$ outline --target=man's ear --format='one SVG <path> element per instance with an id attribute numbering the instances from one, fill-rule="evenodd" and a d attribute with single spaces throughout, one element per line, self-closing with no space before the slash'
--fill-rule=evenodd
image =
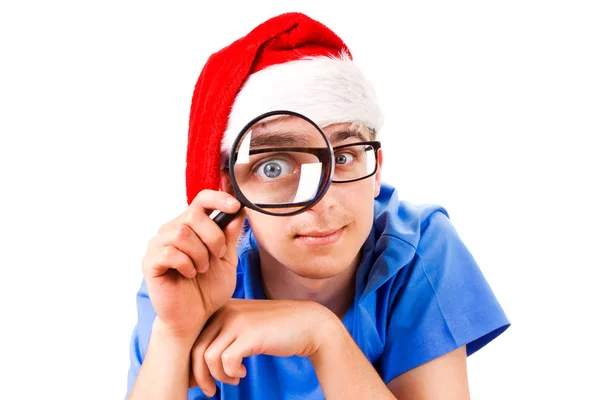
<path id="1" fill-rule="evenodd" d="M 233 188 L 230 177 L 228 169 L 222 169 L 220 172 L 220 185 L 219 190 L 222 191 L 226 192 L 232 195 L 233 195 Z"/>
<path id="2" fill-rule="evenodd" d="M 374 199 L 375 198 L 379 195 L 381 186 L 381 176 L 382 172 L 383 156 L 383 152 L 381 148 L 378 150 L 377 159 L 378 164 L 377 169 L 375 176 L 374 195 Z"/>

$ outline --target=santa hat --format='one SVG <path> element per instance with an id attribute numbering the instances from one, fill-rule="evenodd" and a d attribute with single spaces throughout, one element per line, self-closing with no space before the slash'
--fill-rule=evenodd
<path id="1" fill-rule="evenodd" d="M 263 113 L 275 110 L 289 110 L 303 114 L 321 127 L 336 123 L 353 122 L 361 123 L 377 132 L 382 124 L 382 115 L 372 86 L 353 62 L 351 53 L 342 40 L 326 26 L 300 13 L 286 13 L 268 20 L 258 26 L 245 36 L 214 54 L 209 58 L 200 75 L 193 94 L 189 124 L 186 175 L 186 186 L 188 205 L 203 188 L 217 190 L 219 186 L 222 154 L 227 154 L 240 131 L 249 121 Z"/>

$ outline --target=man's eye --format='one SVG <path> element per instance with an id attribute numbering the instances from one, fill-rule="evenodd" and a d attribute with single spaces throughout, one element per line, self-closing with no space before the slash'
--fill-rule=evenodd
<path id="1" fill-rule="evenodd" d="M 256 174 L 263 179 L 276 179 L 282 177 L 291 173 L 293 169 L 291 165 L 287 162 L 283 160 L 270 160 L 260 164 L 256 170 Z"/>
<path id="2" fill-rule="evenodd" d="M 352 163 L 353 160 L 354 162 L 354 158 L 353 154 L 349 153 L 340 153 L 335 156 L 335 162 L 340 165 Z"/>

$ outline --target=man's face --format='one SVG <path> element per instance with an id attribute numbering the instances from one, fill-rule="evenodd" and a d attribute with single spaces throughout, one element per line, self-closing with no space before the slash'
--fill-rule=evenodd
<path id="1" fill-rule="evenodd" d="M 302 277 L 320 279 L 336 276 L 351 266 L 358 256 L 361 248 L 372 228 L 374 207 L 374 199 L 379 193 L 382 157 L 380 149 L 378 157 L 379 166 L 376 174 L 360 181 L 345 183 L 332 183 L 324 197 L 315 205 L 301 214 L 290 216 L 269 216 L 247 208 L 247 216 L 259 246 L 261 262 L 276 263 Z M 347 144 L 371 140 L 368 130 L 348 123 L 331 125 L 323 129 L 334 147 Z"/>

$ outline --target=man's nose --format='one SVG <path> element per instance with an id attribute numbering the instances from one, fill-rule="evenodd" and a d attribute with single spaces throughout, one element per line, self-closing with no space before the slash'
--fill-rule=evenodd
<path id="1" fill-rule="evenodd" d="M 340 196 L 339 186 L 338 184 L 332 183 L 325 194 L 316 204 L 312 206 L 309 210 L 314 212 L 318 214 L 322 214 L 326 212 L 335 207 L 338 203 L 337 196 Z"/>

